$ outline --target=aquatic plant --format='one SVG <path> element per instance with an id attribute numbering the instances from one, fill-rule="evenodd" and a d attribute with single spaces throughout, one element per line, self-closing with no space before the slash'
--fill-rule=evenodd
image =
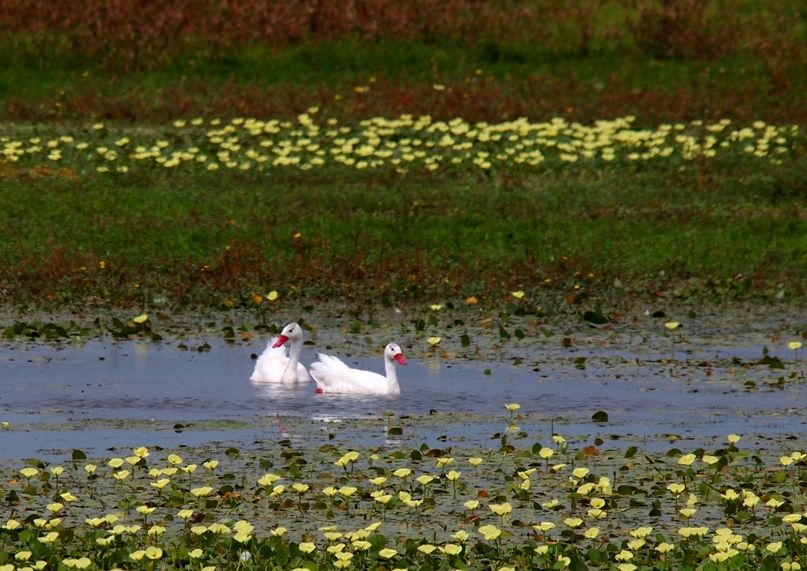
<path id="1" fill-rule="evenodd" d="M 796 569 L 807 554 L 807 454 L 778 445 L 770 450 L 743 450 L 738 435 L 728 435 L 726 445 L 686 452 L 672 447 L 666 454 L 572 447 L 560 433 L 551 438 L 557 449 L 524 438 L 487 449 L 382 448 L 345 450 L 328 443 L 317 448 L 297 448 L 288 440 L 260 449 L 229 449 L 216 458 L 198 456 L 201 450 L 163 451 L 139 446 L 122 456 L 89 460 L 78 450 L 71 460 L 55 466 L 37 460 L 1 469 L 8 517 L 0 525 L 0 565 L 4 570 L 54 568 L 103 569 L 202 568 L 337 569 L 566 568 L 665 569 L 717 565 L 733 568 Z M 510 415 L 520 409 L 515 402 L 504 405 Z M 472 471 L 453 469 L 460 462 L 470 466 Z"/>

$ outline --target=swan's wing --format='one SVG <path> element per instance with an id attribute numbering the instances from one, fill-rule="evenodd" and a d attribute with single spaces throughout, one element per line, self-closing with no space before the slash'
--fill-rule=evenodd
<path id="1" fill-rule="evenodd" d="M 312 364 L 312 368 L 316 365 L 320 367 L 327 367 L 328 369 L 341 370 L 351 370 L 350 367 L 337 357 L 324 354 L 320 353 L 318 356 L 319 361 Z"/>
<path id="2" fill-rule="evenodd" d="M 325 355 L 319 355 L 320 360 L 312 364 L 310 368 L 310 373 L 321 389 L 325 392 L 348 394 L 387 394 L 389 390 L 389 383 L 385 377 L 373 372 L 350 368 L 338 358 Z"/>
<path id="3" fill-rule="evenodd" d="M 286 348 L 282 346 L 275 348 L 271 346 L 279 339 L 275 337 L 268 342 L 266 347 L 262 354 L 258 357 L 252 374 L 250 380 L 254 382 L 276 381 L 280 379 L 287 365 L 288 361 Z"/>

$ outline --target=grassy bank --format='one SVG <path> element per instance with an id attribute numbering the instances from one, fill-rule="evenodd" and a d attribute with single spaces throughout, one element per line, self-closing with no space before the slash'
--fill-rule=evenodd
<path id="1" fill-rule="evenodd" d="M 16 307 L 110 306 L 243 307 L 272 289 L 302 300 L 337 298 L 388 303 L 427 298 L 497 297 L 518 288 L 576 302 L 586 297 L 614 301 L 639 295 L 709 298 L 802 299 L 805 291 L 805 143 L 799 126 L 807 122 L 803 7 L 797 2 L 699 2 L 569 2 L 564 9 L 551 2 L 486 3 L 451 0 L 438 9 L 429 3 L 366 1 L 336 12 L 322 2 L 215 4 L 184 0 L 167 9 L 156 4 L 140 10 L 110 10 L 108 3 L 93 0 L 80 7 L 0 0 L 0 300 Z"/>
<path id="2" fill-rule="evenodd" d="M 174 307 L 243 307 L 272 289 L 299 300 L 332 299 L 401 303 L 410 300 L 464 299 L 468 295 L 497 298 L 517 289 L 573 301 L 590 296 L 608 303 L 645 295 L 702 298 L 803 299 L 807 264 L 807 223 L 805 219 L 804 157 L 797 138 L 783 160 L 756 157 L 742 150 L 704 161 L 676 159 L 586 159 L 564 162 L 547 154 L 539 165 L 491 165 L 465 161 L 377 167 L 368 171 L 337 163 L 301 171 L 299 166 L 243 169 L 237 166 L 212 170 L 191 159 L 169 168 L 148 158 L 116 167 L 122 159 L 99 158 L 93 147 L 69 158 L 76 141 L 63 145 L 65 155 L 57 161 L 24 157 L 4 167 L 0 185 L 0 259 L 5 260 L 0 273 L 4 302 L 18 306 L 151 306 L 156 300 Z"/>

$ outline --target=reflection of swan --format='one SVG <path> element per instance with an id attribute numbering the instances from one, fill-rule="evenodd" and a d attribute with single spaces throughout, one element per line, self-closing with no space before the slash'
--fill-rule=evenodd
<path id="1" fill-rule="evenodd" d="M 387 345 L 384 352 L 386 377 L 373 372 L 350 368 L 339 358 L 323 354 L 318 355 L 319 361 L 312 363 L 311 368 L 311 375 L 318 385 L 315 392 L 322 393 L 362 394 L 395 395 L 400 394 L 400 388 L 397 380 L 395 362 L 406 366 L 406 361 L 400 348 L 397 344 L 392 343 Z"/>
<path id="2" fill-rule="evenodd" d="M 279 337 L 271 339 L 257 361 L 250 380 L 257 383 L 264 382 L 273 382 L 290 383 L 305 382 L 309 380 L 309 376 L 304 366 L 298 362 L 302 348 L 303 338 L 303 329 L 296 323 L 289 323 L 282 331 Z M 290 340 L 290 348 L 288 358 L 285 350 L 282 346 Z"/>

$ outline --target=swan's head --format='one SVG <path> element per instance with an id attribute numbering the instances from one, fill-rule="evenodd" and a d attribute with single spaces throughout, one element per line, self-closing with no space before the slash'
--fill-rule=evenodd
<path id="1" fill-rule="evenodd" d="M 274 349 L 281 346 L 290 340 L 302 339 L 303 335 L 303 330 L 295 321 L 285 326 L 277 340 L 272 346 Z"/>
<path id="2" fill-rule="evenodd" d="M 393 343 L 389 343 L 385 348 L 385 358 L 389 360 L 394 360 L 401 365 L 406 365 L 407 362 L 399 345 Z"/>

